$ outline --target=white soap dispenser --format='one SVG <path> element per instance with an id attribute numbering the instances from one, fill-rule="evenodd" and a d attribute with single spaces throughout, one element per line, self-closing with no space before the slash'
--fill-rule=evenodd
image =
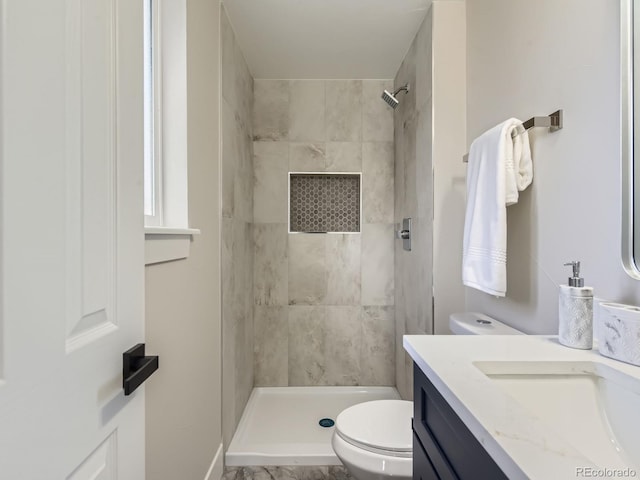
<path id="1" fill-rule="evenodd" d="M 559 300 L 559 342 L 568 347 L 580 349 L 591 349 L 593 345 L 593 288 L 584 286 L 584 279 L 580 277 L 580 261 L 572 261 L 563 265 L 573 267 L 573 275 L 568 280 L 568 285 L 560 285 Z"/>

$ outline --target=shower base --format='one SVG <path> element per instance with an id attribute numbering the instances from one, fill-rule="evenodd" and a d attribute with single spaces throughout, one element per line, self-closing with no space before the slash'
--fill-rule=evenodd
<path id="1" fill-rule="evenodd" d="M 331 437 L 335 427 L 323 427 L 318 423 L 323 419 L 334 420 L 341 411 L 350 406 L 367 401 L 385 399 L 400 399 L 397 389 L 391 387 L 254 387 L 235 434 L 225 456 L 225 462 L 227 466 L 341 465 L 331 446 Z"/>

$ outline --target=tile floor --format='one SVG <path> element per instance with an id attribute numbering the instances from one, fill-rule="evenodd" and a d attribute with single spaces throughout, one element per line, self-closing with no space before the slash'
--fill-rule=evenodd
<path id="1" fill-rule="evenodd" d="M 249 467 L 226 467 L 222 480 L 354 480 L 343 466 L 267 466 L 263 467 L 255 466 Z"/>

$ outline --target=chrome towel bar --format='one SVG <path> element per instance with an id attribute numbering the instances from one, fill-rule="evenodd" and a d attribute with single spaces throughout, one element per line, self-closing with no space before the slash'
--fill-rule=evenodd
<path id="1" fill-rule="evenodd" d="M 539 116 L 533 117 L 522 123 L 525 130 L 528 130 L 535 127 L 541 127 L 548 128 L 551 133 L 563 128 L 563 110 L 559 110 L 547 116 Z M 468 164 L 468 158 L 469 154 L 468 153 L 463 156 L 463 162 Z M 514 137 L 520 133 L 513 133 L 511 137 Z"/>

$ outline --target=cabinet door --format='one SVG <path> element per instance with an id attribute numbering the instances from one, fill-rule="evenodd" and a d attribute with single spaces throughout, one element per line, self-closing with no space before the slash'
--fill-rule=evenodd
<path id="1" fill-rule="evenodd" d="M 425 451 L 414 431 L 413 440 L 413 480 L 440 480 L 434 469 Z"/>
<path id="2" fill-rule="evenodd" d="M 509 480 L 447 402 L 419 368 L 414 365 L 414 430 L 425 449 L 440 479 L 479 480 L 477 479 Z"/>

